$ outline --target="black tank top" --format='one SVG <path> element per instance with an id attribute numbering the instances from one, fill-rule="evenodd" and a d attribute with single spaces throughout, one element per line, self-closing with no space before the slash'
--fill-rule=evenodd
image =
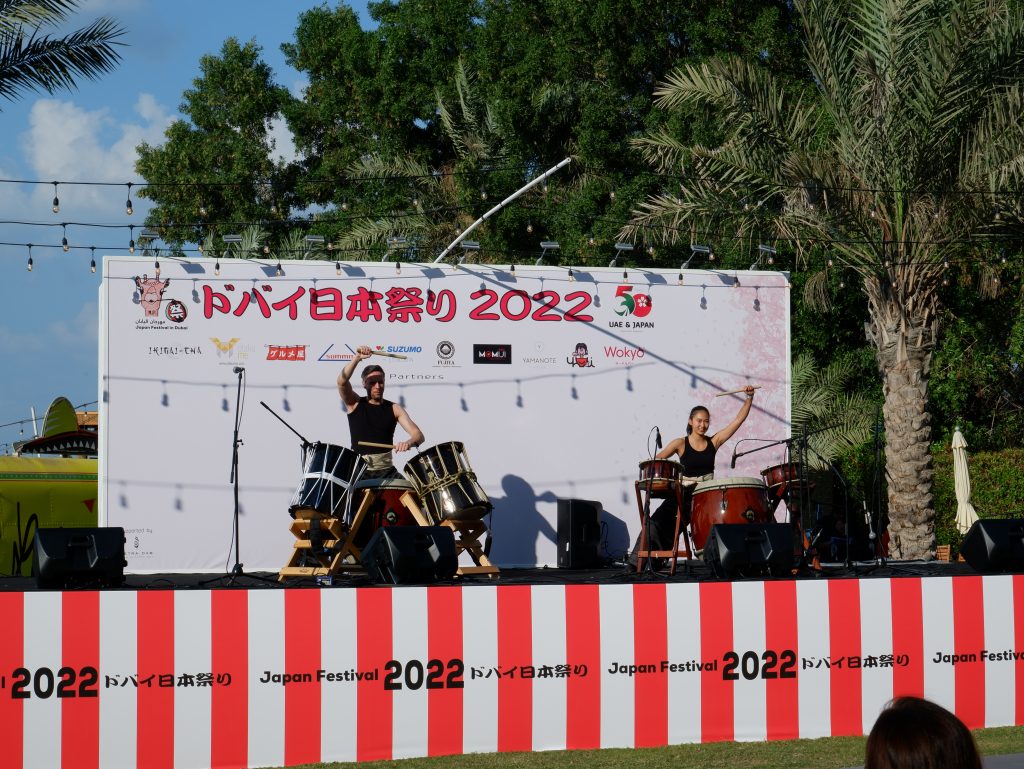
<path id="1" fill-rule="evenodd" d="M 714 473 L 716 449 L 711 439 L 707 439 L 707 446 L 705 450 L 699 452 L 691 446 L 687 435 L 684 439 L 684 450 L 681 456 L 681 460 L 686 476 L 695 477 Z"/>
<path id="2" fill-rule="evenodd" d="M 359 441 L 366 441 L 374 443 L 393 444 L 397 420 L 394 414 L 394 403 L 384 399 L 380 405 L 372 405 L 365 396 L 360 398 L 356 407 L 347 415 L 352 443 L 352 450 L 365 454 L 382 453 L 383 449 L 376 447 L 359 445 Z"/>

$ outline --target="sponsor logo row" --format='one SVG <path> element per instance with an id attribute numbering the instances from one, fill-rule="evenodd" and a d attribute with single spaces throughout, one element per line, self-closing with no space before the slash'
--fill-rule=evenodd
<path id="1" fill-rule="evenodd" d="M 451 340 L 442 340 L 432 348 L 419 345 L 371 345 L 371 349 L 394 360 L 397 365 L 411 361 L 422 363 L 430 360 L 433 368 L 455 368 L 466 364 L 477 365 L 510 365 L 514 363 L 541 366 L 559 365 L 574 368 L 594 368 L 597 360 L 604 364 L 627 365 L 641 361 L 647 356 L 645 348 L 630 345 L 602 344 L 593 348 L 581 341 L 571 348 L 550 351 L 543 343 L 535 343 L 531 349 L 523 351 L 507 343 L 474 343 L 461 350 Z M 278 362 L 302 362 L 310 360 L 344 364 L 355 358 L 355 347 L 347 344 L 330 344 L 318 355 L 310 351 L 310 346 L 302 344 L 266 344 L 259 346 L 244 343 L 242 339 L 235 337 L 225 339 L 210 337 L 215 353 L 224 365 L 259 359 Z M 164 348 L 150 347 L 150 355 L 155 350 Z"/>

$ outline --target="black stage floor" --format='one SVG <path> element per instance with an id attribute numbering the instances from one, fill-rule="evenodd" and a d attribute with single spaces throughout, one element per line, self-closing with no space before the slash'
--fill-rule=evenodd
<path id="1" fill-rule="evenodd" d="M 497 577 L 468 576 L 428 583 L 432 585 L 542 585 L 597 584 L 674 583 L 718 581 L 803 580 L 962 576 L 979 574 L 967 564 L 936 561 L 895 561 L 824 564 L 819 568 L 802 568 L 794 574 L 778 577 L 755 574 L 723 580 L 717 577 L 703 561 L 692 561 L 688 571 L 684 561 L 680 561 L 675 575 L 669 576 L 667 569 L 639 574 L 619 562 L 600 568 L 581 570 L 557 568 L 503 568 Z M 253 572 L 238 575 L 203 573 L 126 574 L 124 584 L 117 588 L 78 582 L 68 589 L 170 590 L 186 589 L 254 589 L 388 587 L 391 583 L 377 583 L 364 573 L 335 574 L 326 585 L 323 578 L 292 578 L 283 583 L 278 581 L 277 572 Z M 29 592 L 39 590 L 35 578 L 0 576 L 0 591 Z"/>

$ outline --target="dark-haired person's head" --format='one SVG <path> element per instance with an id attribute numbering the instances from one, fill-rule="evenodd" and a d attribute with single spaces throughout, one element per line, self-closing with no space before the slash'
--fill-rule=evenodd
<path id="1" fill-rule="evenodd" d="M 699 433 L 704 434 L 709 426 L 710 422 L 710 416 L 709 411 L 706 406 L 699 405 L 692 408 L 688 418 L 686 431 L 687 435 L 692 434 L 696 428 Z"/>
<path id="2" fill-rule="evenodd" d="M 880 714 L 869 735 L 866 746 L 865 769 L 982 769 L 981 760 L 970 731 L 955 715 L 939 705 L 921 698 L 905 696 L 893 699 Z"/>

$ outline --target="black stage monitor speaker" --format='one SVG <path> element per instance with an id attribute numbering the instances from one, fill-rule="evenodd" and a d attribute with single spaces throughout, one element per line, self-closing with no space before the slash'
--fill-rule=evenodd
<path id="1" fill-rule="evenodd" d="M 453 529 L 441 526 L 422 527 L 418 526 L 381 526 L 371 537 L 362 552 L 362 562 L 372 580 L 396 585 L 409 583 L 418 584 L 450 579 L 455 575 L 458 565 Z"/>
<path id="2" fill-rule="evenodd" d="M 595 568 L 600 565 L 599 549 L 600 537 L 600 514 L 602 507 L 599 502 L 579 499 L 557 499 L 557 533 L 558 545 L 557 564 L 558 568 L 579 569 Z"/>
<path id="3" fill-rule="evenodd" d="M 40 528 L 35 532 L 33 571 L 38 587 L 49 589 L 63 589 L 79 587 L 118 587 L 124 582 L 125 552 L 125 533 L 122 527 L 103 528 Z"/>
<path id="4" fill-rule="evenodd" d="M 964 537 L 960 547 L 960 553 L 971 567 L 978 572 L 1024 572 L 1024 519 L 982 519 L 975 522 Z"/>
<path id="5" fill-rule="evenodd" d="M 788 576 L 794 563 L 792 526 L 781 523 L 764 524 L 714 524 L 704 551 L 704 559 L 718 578 L 728 578 L 766 576 Z"/>

